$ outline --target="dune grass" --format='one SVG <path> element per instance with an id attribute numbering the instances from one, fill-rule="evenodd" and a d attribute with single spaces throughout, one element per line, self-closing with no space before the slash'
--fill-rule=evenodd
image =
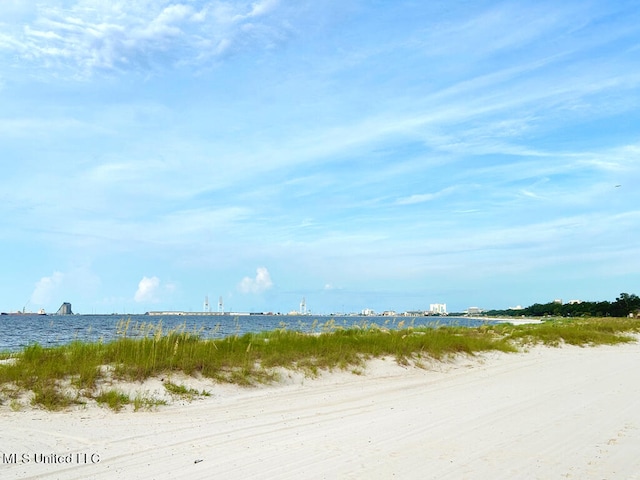
<path id="1" fill-rule="evenodd" d="M 141 381 L 151 377 L 179 373 L 243 385 L 254 385 L 278 380 L 277 368 L 300 370 L 309 375 L 338 368 L 360 372 L 368 359 L 382 357 L 394 357 L 399 364 L 417 363 L 429 358 L 439 360 L 460 354 L 472 355 L 487 351 L 515 352 L 520 346 L 535 343 L 557 346 L 561 344 L 584 345 L 614 344 L 636 340 L 631 334 L 640 332 L 640 319 L 599 318 L 595 319 L 555 320 L 538 324 L 514 326 L 506 324 L 475 327 L 405 328 L 401 321 L 394 330 L 368 325 L 346 329 L 329 322 L 319 327 L 315 333 L 309 334 L 283 328 L 273 331 L 254 334 L 237 335 L 217 340 L 200 338 L 199 332 L 185 332 L 185 326 L 165 332 L 161 324 L 131 326 L 128 321 L 118 325 L 120 337 L 113 341 L 90 343 L 77 341 L 61 346 L 44 348 L 37 344 L 29 345 L 11 359 L 0 364 L 0 399 L 14 404 L 19 393 L 30 392 L 32 405 L 51 410 L 63 409 L 90 399 L 117 411 L 130 404 L 136 410 L 162 404 L 161 400 L 140 396 L 133 399 L 115 389 L 106 390 L 101 386 L 114 380 Z M 170 394 L 187 396 L 206 395 L 169 381 L 164 384 Z"/>
<path id="2" fill-rule="evenodd" d="M 557 346 L 564 344 L 580 346 L 597 345 L 612 345 L 636 341 L 632 334 L 640 332 L 640 319 L 613 317 L 603 318 L 584 318 L 568 319 L 564 318 L 549 320 L 539 324 L 521 325 L 517 327 L 502 325 L 497 330 L 504 334 L 506 338 L 516 343 L 523 344 L 534 344 L 539 343 L 551 346 Z"/>
<path id="3" fill-rule="evenodd" d="M 191 400 L 199 396 L 209 396 L 211 395 L 208 391 L 204 390 L 199 391 L 181 384 L 177 384 L 170 381 L 167 381 L 163 384 L 165 389 L 171 394 L 175 396 L 189 400 Z"/>
<path id="4" fill-rule="evenodd" d="M 110 408 L 115 411 L 119 411 L 126 405 L 130 404 L 131 400 L 129 396 L 124 393 L 114 389 L 104 390 L 94 397 L 96 401 L 100 404 L 106 405 Z"/>

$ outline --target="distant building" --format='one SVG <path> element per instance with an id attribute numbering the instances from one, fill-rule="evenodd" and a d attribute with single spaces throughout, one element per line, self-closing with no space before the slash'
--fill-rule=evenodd
<path id="1" fill-rule="evenodd" d="M 483 311 L 481 308 L 474 306 L 473 307 L 469 307 L 467 310 L 467 314 L 470 315 L 478 315 L 483 313 Z"/>
<path id="2" fill-rule="evenodd" d="M 382 316 L 397 316 L 397 313 L 395 311 L 391 310 L 387 310 L 387 311 L 382 312 Z"/>
<path id="3" fill-rule="evenodd" d="M 428 313 L 424 311 L 407 311 L 403 313 L 403 316 L 417 317 L 418 316 L 424 316 Z"/>
<path id="4" fill-rule="evenodd" d="M 553 303 L 555 304 L 559 304 L 561 305 L 563 304 L 563 300 L 561 299 L 554 299 Z"/>
<path id="5" fill-rule="evenodd" d="M 57 315 L 72 315 L 73 313 L 71 304 L 67 302 L 64 302 L 61 306 L 57 312 Z"/>
<path id="6" fill-rule="evenodd" d="M 298 312 L 302 315 L 306 315 L 307 313 L 307 308 L 306 301 L 305 297 L 303 297 L 300 304 L 300 312 Z"/>
<path id="7" fill-rule="evenodd" d="M 442 314 L 446 315 L 447 313 L 446 304 L 430 304 L 430 310 L 429 310 L 431 314 Z"/>
<path id="8" fill-rule="evenodd" d="M 375 315 L 375 311 L 374 310 L 369 308 L 366 308 L 362 310 L 361 314 L 364 316 L 373 316 Z"/>

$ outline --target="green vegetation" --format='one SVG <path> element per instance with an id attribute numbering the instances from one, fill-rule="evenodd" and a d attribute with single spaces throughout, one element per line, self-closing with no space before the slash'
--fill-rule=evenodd
<path id="1" fill-rule="evenodd" d="M 562 304 L 564 303 L 553 302 L 542 304 L 537 303 L 523 309 L 513 310 L 491 310 L 484 313 L 488 316 L 515 316 L 538 317 L 548 316 L 563 317 L 627 317 L 630 315 L 638 315 L 640 312 L 640 297 L 634 294 L 621 293 L 614 302 L 605 301 L 599 302 L 577 302 Z"/>
<path id="2" fill-rule="evenodd" d="M 136 410 L 162 405 L 164 401 L 140 395 L 133 399 L 116 389 L 104 389 L 115 381 L 142 381 L 149 378 L 182 373 L 192 376 L 249 386 L 278 380 L 278 368 L 299 370 L 313 376 L 324 370 L 343 369 L 360 374 L 368 359 L 382 357 L 394 357 L 398 363 L 421 365 L 424 359 L 442 360 L 461 354 L 472 355 L 487 351 L 515 352 L 524 345 L 539 343 L 554 346 L 564 343 L 579 346 L 617 343 L 635 341 L 633 334 L 640 332 L 640 319 L 602 317 L 604 318 L 550 320 L 539 324 L 513 326 L 509 324 L 485 325 L 476 328 L 456 327 L 422 328 L 405 327 L 402 321 L 394 325 L 395 330 L 365 324 L 357 328 L 344 329 L 331 322 L 318 326 L 316 333 L 306 334 L 282 328 L 275 331 L 231 337 L 216 340 L 200 338 L 199 332 L 186 332 L 184 327 L 164 332 L 161 324 L 131 326 L 129 321 L 119 325 L 120 338 L 108 343 L 73 342 L 62 346 L 47 348 L 34 344 L 0 363 L 0 402 L 9 404 L 12 410 L 20 409 L 19 397 L 27 395 L 32 405 L 51 410 L 62 409 L 92 400 L 117 411 L 130 404 Z M 164 385 L 170 394 L 189 399 L 209 394 L 167 380 Z"/>
<path id="3" fill-rule="evenodd" d="M 540 343 L 550 346 L 558 346 L 562 344 L 581 346 L 604 345 L 613 345 L 621 343 L 633 342 L 637 339 L 631 335 L 640 332 L 640 319 L 622 318 L 580 318 L 578 319 L 563 319 L 549 320 L 539 324 L 520 325 L 516 327 L 509 325 L 501 325 L 498 330 L 514 343 L 522 345 Z"/>
<path id="4" fill-rule="evenodd" d="M 128 405 L 131 401 L 128 395 L 117 390 L 107 390 L 105 391 L 101 391 L 96 397 L 95 395 L 95 400 L 100 404 L 106 404 L 110 408 L 115 411 L 121 410 L 123 406 Z"/>
<path id="5" fill-rule="evenodd" d="M 165 382 L 164 385 L 165 389 L 170 393 L 177 396 L 191 400 L 195 397 L 200 396 L 210 396 L 210 393 L 204 390 L 200 391 L 183 385 L 179 385 L 172 382 Z"/>
<path id="6" fill-rule="evenodd" d="M 147 395 L 142 395 L 138 394 L 134 398 L 131 403 L 133 406 L 134 411 L 145 410 L 149 410 L 155 407 L 168 404 L 165 400 L 159 399 L 154 398 Z"/>

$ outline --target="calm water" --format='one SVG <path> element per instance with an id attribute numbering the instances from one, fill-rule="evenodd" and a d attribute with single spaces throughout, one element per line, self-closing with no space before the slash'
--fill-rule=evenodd
<path id="1" fill-rule="evenodd" d="M 50 346 L 68 343 L 74 340 L 95 341 L 109 341 L 118 337 L 118 324 L 124 321 L 130 320 L 128 336 L 133 336 L 134 326 L 157 325 L 161 320 L 163 330 L 169 330 L 184 325 L 187 331 L 197 331 L 202 338 L 221 338 L 232 335 L 253 332 L 269 331 L 283 327 L 304 332 L 321 331 L 324 323 L 334 321 L 336 326 L 347 327 L 356 325 L 375 324 L 389 328 L 397 328 L 400 322 L 404 322 L 403 326 L 440 326 L 444 325 L 475 326 L 488 322 L 461 317 L 394 317 L 286 316 L 255 315 L 247 316 L 230 316 L 226 315 L 206 316 L 92 315 L 46 316 L 30 315 L 0 316 L 0 351 L 16 351 L 30 344 L 37 343 L 43 346 Z"/>

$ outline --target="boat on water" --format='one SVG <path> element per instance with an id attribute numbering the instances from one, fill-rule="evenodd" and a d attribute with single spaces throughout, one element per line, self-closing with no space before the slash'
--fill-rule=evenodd
<path id="1" fill-rule="evenodd" d="M 46 314 L 45 310 L 41 308 L 37 312 L 25 311 L 25 308 L 21 311 L 11 312 L 1 312 L 0 315 L 7 316 L 23 316 L 28 315 L 26 316 L 41 315 L 46 315 Z"/>
<path id="2" fill-rule="evenodd" d="M 26 311 L 26 304 L 21 311 L 9 312 L 4 312 L 0 313 L 0 315 L 15 316 L 24 316 L 47 315 L 44 309 L 40 308 L 37 312 Z M 63 302 L 61 306 L 58 310 L 55 315 L 73 315 L 71 303 L 67 302 Z"/>

